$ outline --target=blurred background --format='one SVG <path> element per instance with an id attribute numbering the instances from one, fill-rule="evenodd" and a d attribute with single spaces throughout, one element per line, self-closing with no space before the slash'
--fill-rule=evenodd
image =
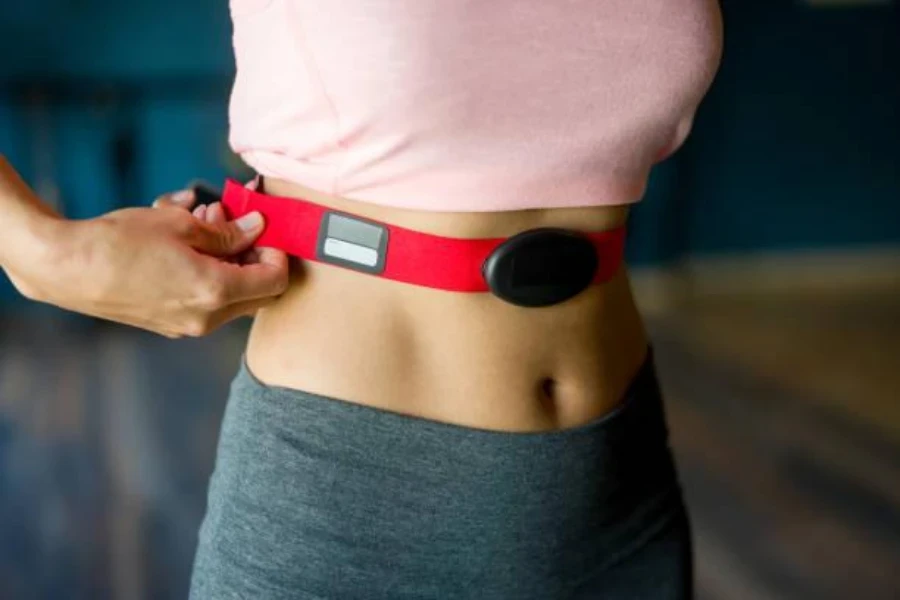
<path id="1" fill-rule="evenodd" d="M 646 201 L 636 207 L 627 247 L 635 286 L 655 343 L 674 445 L 695 524 L 699 599 L 900 599 L 900 167 L 900 16 L 892 0 L 724 0 L 726 43 L 724 63 L 684 148 L 654 171 Z M 236 323 L 205 339 L 175 341 L 26 303 L 0 275 L 0 599 L 184 599 L 228 384 L 238 362 L 248 323 Z M 1 0 L 0 5 L 0 150 L 41 195 L 71 217 L 84 219 L 127 204 L 143 204 L 198 177 L 220 185 L 224 177 L 249 175 L 227 149 L 227 100 L 233 66 L 227 0 Z"/>

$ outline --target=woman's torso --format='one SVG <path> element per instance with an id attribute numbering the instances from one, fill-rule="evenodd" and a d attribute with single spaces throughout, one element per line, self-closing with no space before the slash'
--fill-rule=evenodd
<path id="1" fill-rule="evenodd" d="M 231 107 L 231 146 L 264 177 L 266 193 L 301 198 L 402 227 L 457 238 L 501 238 L 540 226 L 602 232 L 625 224 L 629 204 L 641 198 L 651 164 L 681 145 L 718 63 L 721 31 L 716 0 L 576 0 L 570 3 L 523 2 L 506 5 L 455 1 L 340 0 L 324 6 L 286 0 L 231 0 L 238 71 Z M 291 288 L 275 305 L 258 313 L 246 351 L 249 368 L 264 382 L 420 416 L 480 428 L 525 431 L 577 426 L 615 407 L 646 354 L 647 340 L 633 300 L 624 266 L 611 281 L 591 287 L 566 303 L 538 309 L 513 306 L 488 293 L 455 293 L 403 284 L 320 263 L 295 261 Z"/>
<path id="2" fill-rule="evenodd" d="M 438 420 L 487 429 L 533 431 L 579 425 L 615 407 L 646 355 L 647 341 L 630 290 L 625 267 L 608 283 L 592 286 L 574 298 L 550 307 L 528 308 L 512 305 L 488 293 L 457 293 L 399 283 L 322 263 L 293 261 L 291 288 L 275 305 L 257 314 L 246 354 L 249 367 L 264 382 Z M 506 237 L 527 229 L 549 226 L 591 231 L 611 229 L 625 222 L 627 207 L 511 211 L 500 213 L 438 214 L 390 208 L 335 198 L 285 181 L 266 179 L 266 193 L 300 197 L 334 208 L 408 228 L 451 237 Z"/>

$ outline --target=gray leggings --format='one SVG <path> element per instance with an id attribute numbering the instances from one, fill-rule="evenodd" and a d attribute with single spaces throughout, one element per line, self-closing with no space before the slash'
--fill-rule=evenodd
<path id="1" fill-rule="evenodd" d="M 191 587 L 191 599 L 443 600 L 680 599 L 692 598 L 692 555 L 689 524 L 668 444 L 663 407 L 651 354 L 617 410 L 582 426 L 547 432 L 500 432 L 444 423 L 290 389 L 268 386 L 250 374 L 244 361 L 233 383 L 221 431 L 215 470 L 210 483 L 207 514 L 200 531 Z"/>

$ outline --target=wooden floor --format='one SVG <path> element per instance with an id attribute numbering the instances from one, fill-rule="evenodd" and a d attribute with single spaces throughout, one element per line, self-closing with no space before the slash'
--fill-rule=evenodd
<path id="1" fill-rule="evenodd" d="M 697 573 L 701 599 L 900 599 L 900 351 L 900 294 L 834 294 L 724 297 L 702 301 L 652 322 L 661 376 L 666 392 L 670 428 L 695 527 L 698 561 Z"/>
<path id="2" fill-rule="evenodd" d="M 900 598 L 900 357 L 900 294 L 726 296 L 706 300 L 650 320 L 673 442 L 694 524 L 699 600 L 884 600 Z M 193 552 L 228 382 L 239 360 L 245 329 L 240 324 L 203 340 L 176 341 L 45 311 L 28 318 L 18 313 L 0 314 L 0 600 L 185 599 Z"/>

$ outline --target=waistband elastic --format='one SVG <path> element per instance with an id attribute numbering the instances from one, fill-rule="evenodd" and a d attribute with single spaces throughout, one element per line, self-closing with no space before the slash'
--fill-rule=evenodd
<path id="1" fill-rule="evenodd" d="M 463 470 L 483 472 L 510 470 L 521 473 L 585 468 L 607 468 L 607 474 L 623 471 L 667 446 L 668 434 L 662 398 L 651 349 L 619 405 L 611 411 L 582 425 L 562 429 L 538 431 L 509 431 L 470 427 L 294 389 L 265 384 L 252 373 L 244 357 L 233 385 L 234 394 L 248 393 L 266 399 L 265 408 L 274 417 L 290 424 L 296 435 L 302 436 L 305 428 L 320 438 L 345 439 L 364 459 L 366 447 L 377 447 L 387 461 L 415 460 L 419 457 L 443 456 Z M 347 431 L 353 431 L 353 440 L 346 438 Z M 564 457 L 565 463 L 558 462 L 557 457 Z"/>

